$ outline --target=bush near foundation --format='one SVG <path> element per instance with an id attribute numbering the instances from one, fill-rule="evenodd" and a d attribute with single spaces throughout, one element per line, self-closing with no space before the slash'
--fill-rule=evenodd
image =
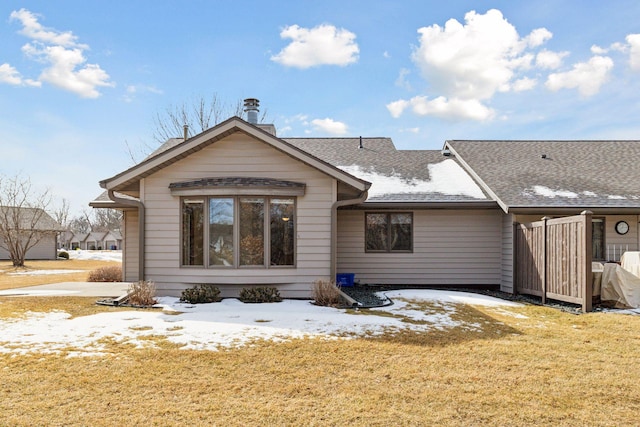
<path id="1" fill-rule="evenodd" d="M 273 287 L 251 287 L 249 288 L 243 288 L 240 292 L 239 298 L 241 302 L 250 303 L 262 303 L 281 302 L 282 299 L 277 288 Z"/>
<path id="2" fill-rule="evenodd" d="M 220 289 L 218 287 L 208 284 L 201 284 L 194 287 L 183 290 L 181 295 L 180 302 L 187 302 L 192 304 L 205 303 L 212 303 L 221 301 L 220 293 Z"/>
<path id="3" fill-rule="evenodd" d="M 342 301 L 341 302 L 340 287 L 335 282 L 326 280 L 316 280 L 313 284 L 313 297 L 316 305 L 334 307 L 340 305 Z"/>
<path id="4" fill-rule="evenodd" d="M 151 306 L 157 303 L 155 296 L 156 290 L 154 282 L 148 281 L 139 281 L 129 285 L 129 298 L 128 302 L 132 305 L 137 306 Z"/>
<path id="5" fill-rule="evenodd" d="M 122 270 L 121 266 L 108 266 L 99 268 L 90 272 L 87 280 L 90 282 L 118 282 L 122 281 Z"/>

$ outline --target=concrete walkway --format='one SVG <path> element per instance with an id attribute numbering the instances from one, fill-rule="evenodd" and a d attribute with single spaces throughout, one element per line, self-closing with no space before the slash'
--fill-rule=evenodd
<path id="1" fill-rule="evenodd" d="M 117 297 L 126 294 L 129 286 L 129 282 L 64 282 L 60 283 L 34 286 L 4 290 L 0 291 L 0 296 L 76 296 L 99 297 Z"/>

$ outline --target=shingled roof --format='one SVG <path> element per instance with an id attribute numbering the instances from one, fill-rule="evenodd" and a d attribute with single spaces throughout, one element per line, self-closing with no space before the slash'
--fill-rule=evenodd
<path id="1" fill-rule="evenodd" d="M 372 183 L 367 202 L 485 202 L 489 201 L 487 196 L 458 163 L 455 159 L 444 157 L 440 150 L 397 150 L 390 138 L 368 138 L 352 137 L 350 138 L 282 138 L 287 142 L 353 175 Z"/>
<path id="2" fill-rule="evenodd" d="M 640 209 L 640 141 L 485 141 L 451 140 L 444 145 L 496 199 L 506 212 L 521 209 L 542 208 L 617 209 L 621 208 Z"/>

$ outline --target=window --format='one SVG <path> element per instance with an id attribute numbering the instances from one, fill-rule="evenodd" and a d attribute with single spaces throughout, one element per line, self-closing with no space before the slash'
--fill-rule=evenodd
<path id="1" fill-rule="evenodd" d="M 410 252 L 413 250 L 412 241 L 412 213 L 365 213 L 365 248 L 366 252 Z"/>
<path id="2" fill-rule="evenodd" d="M 204 235 L 204 199 L 184 199 L 182 205 L 182 261 L 183 265 L 203 265 Z"/>
<path id="3" fill-rule="evenodd" d="M 203 198 L 182 198 L 182 266 L 223 267 L 221 268 L 295 266 L 295 198 L 247 197 L 208 197 Z M 208 246 L 208 256 L 205 256 L 205 250 Z M 208 218 L 204 215 L 208 210 Z"/>
<path id="4" fill-rule="evenodd" d="M 603 218 L 592 218 L 592 260 L 605 260 L 604 250 L 605 236 L 605 223 Z"/>

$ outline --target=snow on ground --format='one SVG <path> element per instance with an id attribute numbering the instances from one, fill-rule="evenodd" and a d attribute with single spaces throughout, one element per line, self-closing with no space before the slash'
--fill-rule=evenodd
<path id="1" fill-rule="evenodd" d="M 292 300 L 268 304 L 245 304 L 236 299 L 226 299 L 219 303 L 194 305 L 180 302 L 177 298 L 163 297 L 159 299 L 159 309 L 103 313 L 71 319 L 66 312 L 29 313 L 22 319 L 0 319 L 0 352 L 22 354 L 32 352 L 52 353 L 71 349 L 73 355 L 98 355 L 105 351 L 99 340 L 106 338 L 139 346 L 151 345 L 143 337 L 151 335 L 162 336 L 186 349 L 209 350 L 238 347 L 259 339 L 278 341 L 307 337 L 333 339 L 382 334 L 388 331 L 412 330 L 423 331 L 463 326 L 474 328 L 479 326 L 462 324 L 453 317 L 459 303 L 500 307 L 505 310 L 521 305 L 486 296 L 452 291 L 420 290 L 408 290 L 385 293 L 396 302 L 389 307 L 357 311 L 315 306 L 308 301 Z M 434 310 L 417 308 L 417 301 L 428 301 L 434 304 Z"/>
<path id="2" fill-rule="evenodd" d="M 109 261 L 113 261 L 122 262 L 122 251 L 103 251 L 81 250 L 70 250 L 66 252 L 69 252 L 70 259 L 87 260 Z"/>
<path id="3" fill-rule="evenodd" d="M 76 273 L 86 271 L 84 270 L 35 270 L 31 271 L 22 271 L 20 272 L 6 273 L 10 276 L 22 276 L 29 275 L 27 276 L 40 275 L 48 275 L 63 274 Z"/>

